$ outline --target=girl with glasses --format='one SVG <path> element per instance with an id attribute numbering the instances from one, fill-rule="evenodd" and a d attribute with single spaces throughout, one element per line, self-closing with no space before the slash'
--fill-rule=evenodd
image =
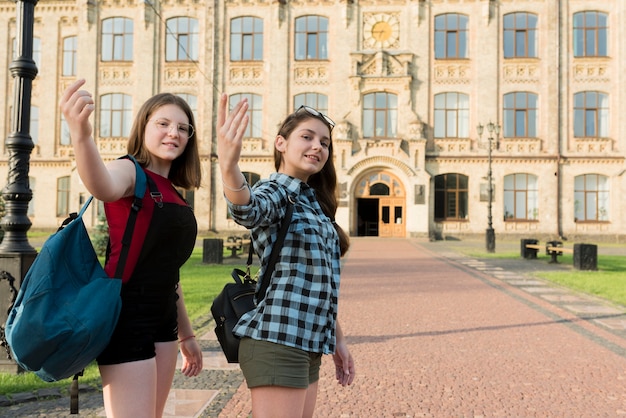
<path id="1" fill-rule="evenodd" d="M 142 105 L 132 127 L 128 143 L 128 154 L 134 156 L 145 172 L 149 186 L 138 213 L 128 256 L 122 276 L 122 309 L 115 331 L 107 347 L 97 360 L 102 379 L 105 410 L 108 417 L 162 417 L 174 375 L 179 349 L 182 355 L 182 374 L 195 377 L 202 370 L 202 352 L 194 337 L 192 328 L 184 303 L 182 288 L 179 282 L 179 269 L 190 256 L 196 241 L 197 223 L 192 210 L 175 188 L 191 189 L 200 187 L 201 171 L 192 110 L 183 99 L 173 94 L 164 93 L 153 96 Z M 95 103 L 91 94 L 81 88 L 86 81 L 81 79 L 69 86 L 62 96 L 60 106 L 69 127 L 79 175 L 89 192 L 104 203 L 110 238 L 105 270 L 110 277 L 115 277 L 122 245 L 122 238 L 133 200 L 136 171 L 134 163 L 126 158 L 117 159 L 105 164 L 92 137 L 93 129 L 88 119 L 95 109 Z"/>
<path id="2" fill-rule="evenodd" d="M 240 366 L 251 392 L 252 414 L 255 418 L 312 417 L 315 409 L 322 354 L 331 354 L 334 360 L 336 380 L 343 386 L 351 384 L 355 376 L 354 362 L 337 319 L 340 270 L 340 258 L 349 248 L 348 236 L 334 220 L 338 203 L 336 197 L 337 178 L 333 161 L 332 130 L 334 123 L 329 117 L 312 108 L 303 106 L 287 117 L 282 124 L 274 141 L 274 159 L 276 172 L 250 189 L 239 167 L 243 135 L 249 121 L 245 98 L 227 115 L 227 97 L 224 93 L 219 99 L 217 133 L 218 156 L 225 196 L 234 221 L 250 230 L 255 250 L 261 261 L 261 278 L 289 201 L 294 202 L 292 219 L 265 296 L 255 309 L 243 315 L 233 332 L 241 338 L 239 354 Z"/>

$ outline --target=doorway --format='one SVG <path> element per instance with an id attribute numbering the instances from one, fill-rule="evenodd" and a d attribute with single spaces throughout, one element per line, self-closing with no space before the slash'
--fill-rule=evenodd
<path id="1" fill-rule="evenodd" d="M 356 211 L 356 236 L 401 237 L 405 237 L 406 233 L 405 220 L 405 190 L 403 184 L 391 173 L 384 171 L 377 171 L 363 175 L 357 184 L 355 192 Z"/>

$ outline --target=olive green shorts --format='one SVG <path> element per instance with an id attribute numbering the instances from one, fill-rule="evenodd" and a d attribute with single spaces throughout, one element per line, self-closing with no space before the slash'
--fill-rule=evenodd
<path id="1" fill-rule="evenodd" d="M 306 389 L 311 384 L 319 380 L 319 373 L 322 355 L 318 353 L 311 353 L 300 349 L 265 341 L 261 341 L 242 337 L 239 349 L 239 358 L 240 366 L 249 388 L 264 386 L 277 386 Z"/>

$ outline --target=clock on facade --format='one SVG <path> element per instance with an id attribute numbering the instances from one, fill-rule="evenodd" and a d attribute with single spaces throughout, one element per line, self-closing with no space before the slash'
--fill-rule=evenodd
<path id="1" fill-rule="evenodd" d="M 399 37 L 399 22 L 397 16 L 392 14 L 378 13 L 364 16 L 364 28 L 363 26 L 364 44 L 364 48 L 396 48 Z"/>

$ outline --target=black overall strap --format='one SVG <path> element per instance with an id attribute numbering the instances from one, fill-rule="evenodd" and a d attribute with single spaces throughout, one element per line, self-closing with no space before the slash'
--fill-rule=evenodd
<path id="1" fill-rule="evenodd" d="M 131 206 L 127 223 L 124 234 L 122 238 L 122 247 L 116 268 L 115 277 L 121 279 L 123 274 L 131 244 L 134 230 L 138 213 L 143 204 L 143 199 L 145 192 L 145 185 L 147 178 L 141 167 L 132 156 L 129 155 L 121 158 L 129 158 L 134 162 L 136 169 L 136 185 L 133 203 Z M 147 182 L 150 184 L 151 179 Z"/>
<path id="2" fill-rule="evenodd" d="M 269 283 L 281 250 L 283 246 L 285 238 L 292 216 L 294 203 L 290 196 L 286 211 L 277 239 L 272 248 L 267 267 L 261 280 L 261 286 L 257 294 L 257 303 L 261 301 L 265 296 Z M 252 241 L 251 241 L 248 261 L 248 265 L 251 265 L 252 255 Z"/>

